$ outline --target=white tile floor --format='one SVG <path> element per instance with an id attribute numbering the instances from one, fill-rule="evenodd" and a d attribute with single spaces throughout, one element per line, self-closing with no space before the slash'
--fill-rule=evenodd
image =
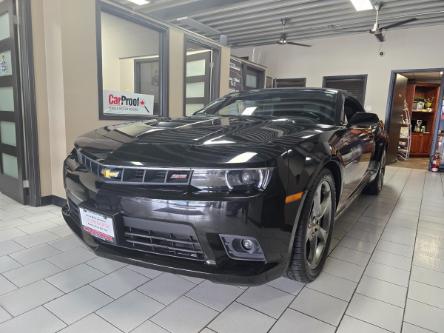
<path id="1" fill-rule="evenodd" d="M 323 273 L 315 282 L 305 285 L 281 278 L 259 287 L 246 288 L 212 283 L 204 280 L 155 271 L 98 258 L 81 244 L 64 224 L 59 208 L 51 206 L 38 208 L 24 207 L 0 194 L 0 332 L 20 332 L 109 333 L 118 332 L 151 333 L 166 332 L 241 333 L 329 332 L 351 333 L 360 332 L 444 332 L 444 176 L 416 170 L 389 167 L 387 171 L 386 186 L 379 197 L 362 196 L 337 223 L 330 254 Z"/>

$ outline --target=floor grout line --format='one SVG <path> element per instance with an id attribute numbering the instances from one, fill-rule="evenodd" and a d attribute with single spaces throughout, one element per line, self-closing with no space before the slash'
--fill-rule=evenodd
<path id="1" fill-rule="evenodd" d="M 388 332 L 395 333 L 395 332 L 382 327 L 375 324 L 362 319 L 361 319 L 349 314 L 344 315 L 347 316 L 348 316 L 355 319 L 359 321 L 361 321 L 370 325 L 381 329 Z M 342 320 L 341 321 L 342 323 Z"/>
<path id="2" fill-rule="evenodd" d="M 169 332 L 172 332 L 170 331 L 159 324 L 155 323 L 151 319 L 159 313 L 178 300 L 183 297 L 186 297 L 196 302 L 197 302 L 197 301 L 193 299 L 186 296 L 187 294 L 205 282 L 205 280 L 203 280 L 198 283 L 195 283 L 195 286 L 188 290 L 177 298 L 168 304 L 166 305 L 155 299 L 141 292 L 136 289 L 137 291 L 150 298 L 153 299 L 163 305 L 164 305 L 164 307 L 151 316 L 149 317 L 131 331 L 133 331 L 137 329 L 137 328 L 141 326 L 148 321 L 149 321 L 158 326 L 164 329 Z M 203 329 L 214 319 L 213 317 L 202 329 Z M 208 307 L 210 309 L 215 310 L 210 307 L 206 305 L 204 306 Z M 189 282 L 194 283 L 188 280 L 186 280 Z M 199 302 L 200 304 L 205 305 L 204 304 Z M 216 316 L 216 318 L 219 314 L 219 312 Z M 154 278 L 156 278 L 160 276 L 160 275 L 156 277 Z"/>
<path id="3" fill-rule="evenodd" d="M 339 323 L 337 326 L 326 321 L 318 318 L 314 316 L 303 312 L 297 309 L 296 309 L 289 307 L 285 310 L 291 310 L 299 313 L 303 315 L 314 319 L 330 326 L 333 328 L 334 326 L 335 330 L 338 325 L 339 327 Z M 277 319 L 276 322 L 277 324 Z"/>
<path id="4" fill-rule="evenodd" d="M 407 323 L 411 325 L 422 329 L 428 332 L 435 333 L 439 333 L 439 332 L 432 330 L 429 329 L 416 324 L 412 323 L 408 321 L 405 321 L 405 323 Z"/>
<path id="5" fill-rule="evenodd" d="M 307 284 L 304 284 L 304 285 L 297 293 L 293 299 L 290 303 L 275 321 L 271 326 L 267 332 L 270 332 L 276 324 L 282 317 L 285 312 L 290 309 L 291 304 L 295 301 L 296 298 L 300 295 L 302 291 L 306 288 L 310 289 L 311 288 L 307 287 Z"/>

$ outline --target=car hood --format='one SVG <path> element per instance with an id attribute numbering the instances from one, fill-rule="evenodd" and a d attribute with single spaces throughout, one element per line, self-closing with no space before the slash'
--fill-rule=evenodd
<path id="1" fill-rule="evenodd" d="M 223 166 L 248 165 L 253 166 L 273 163 L 274 159 L 296 143 L 319 134 L 332 126 L 314 124 L 304 119 L 289 119 L 285 118 L 263 119 L 252 117 L 203 117 L 199 116 L 173 120 L 160 118 L 153 120 L 128 123 L 104 127 L 79 137 L 75 144 L 77 148 L 90 157 L 100 160 L 105 164 L 119 165 L 150 166 Z"/>

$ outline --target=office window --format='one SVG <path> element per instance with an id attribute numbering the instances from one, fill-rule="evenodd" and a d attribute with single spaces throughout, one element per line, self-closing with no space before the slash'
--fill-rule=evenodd
<path id="1" fill-rule="evenodd" d="M 273 84 L 273 79 L 270 77 L 265 77 L 265 68 L 261 66 L 247 61 L 241 57 L 242 58 L 231 56 L 230 61 L 229 86 L 230 92 L 236 92 L 255 89 L 260 89 L 266 87 L 271 88 Z"/>
<path id="2" fill-rule="evenodd" d="M 306 87 L 306 78 L 283 78 L 281 79 L 275 79 L 274 82 L 274 87 L 279 88 L 287 88 L 302 87 Z"/>
<path id="3" fill-rule="evenodd" d="M 255 89 L 264 88 L 265 82 L 265 71 L 261 69 L 258 69 L 248 64 L 244 64 L 244 79 L 245 85 L 244 90 L 248 90 Z"/>
<path id="4" fill-rule="evenodd" d="M 336 89 L 340 89 L 344 90 L 348 92 L 354 97 L 364 106 L 366 90 L 367 75 L 352 75 L 350 76 L 328 76 L 324 77 L 323 83 L 323 87 L 328 88 Z"/>
<path id="5" fill-rule="evenodd" d="M 124 119 L 152 117 L 164 114 L 164 96 L 166 96 L 166 85 L 163 84 L 165 71 L 163 58 L 168 56 L 163 51 L 164 29 L 140 20 L 136 21 L 110 12 L 102 11 L 100 15 L 100 28 L 101 41 L 100 45 L 102 82 L 101 97 L 101 119 Z"/>

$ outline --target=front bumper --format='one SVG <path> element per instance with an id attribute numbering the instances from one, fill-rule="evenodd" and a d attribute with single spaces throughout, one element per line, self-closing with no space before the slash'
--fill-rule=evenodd
<path id="1" fill-rule="evenodd" d="M 279 277 L 286 271 L 291 253 L 294 225 L 300 204 L 284 205 L 283 195 L 278 191 L 271 193 L 262 193 L 247 197 L 216 198 L 202 195 L 188 195 L 180 189 L 155 189 L 139 186 L 112 185 L 103 183 L 94 175 L 86 171 L 72 171 L 65 165 L 64 176 L 65 186 L 69 205 L 63 207 L 63 215 L 69 227 L 98 255 L 127 263 L 170 272 L 203 278 L 224 283 L 250 285 L 261 284 Z M 148 234 L 153 232 L 169 233 L 173 236 L 186 234 L 197 240 L 202 255 L 192 258 L 181 255 L 181 250 L 155 254 L 150 247 L 133 245 L 126 236 L 131 227 Z M 93 237 L 82 229 L 78 211 L 79 206 L 110 215 L 119 216 L 115 221 L 117 243 L 109 243 Z M 219 237 L 223 234 L 253 237 L 259 242 L 265 257 L 264 261 L 236 260 L 229 257 Z"/>

